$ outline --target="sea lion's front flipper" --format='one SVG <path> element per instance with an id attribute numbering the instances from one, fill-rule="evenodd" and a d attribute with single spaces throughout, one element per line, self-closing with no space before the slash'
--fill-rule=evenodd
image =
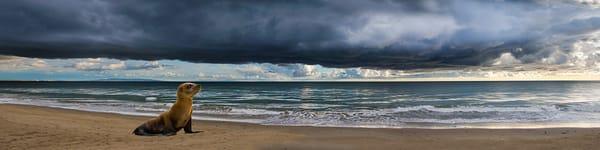
<path id="1" fill-rule="evenodd" d="M 192 128 L 192 124 L 191 126 L 192 120 L 190 115 L 190 118 L 188 119 L 186 124 L 184 128 L 185 133 L 193 133 L 204 132 L 202 131 L 193 131 Z"/>

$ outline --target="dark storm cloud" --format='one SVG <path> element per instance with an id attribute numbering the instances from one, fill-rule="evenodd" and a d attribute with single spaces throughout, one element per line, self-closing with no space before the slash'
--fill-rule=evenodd
<path id="1" fill-rule="evenodd" d="M 127 1 L 107 0 L 88 1 L 66 0 L 33 1 L 25 0 L 8 0 L 0 2 L 0 54 L 44 58 L 80 58 L 99 57 L 147 60 L 172 59 L 194 62 L 221 63 L 246 63 L 250 62 L 319 64 L 330 67 L 357 67 L 403 69 L 447 67 L 484 64 L 505 52 L 514 52 L 517 57 L 536 53 L 547 45 L 580 38 L 600 28 L 600 18 L 589 15 L 598 14 L 597 10 L 583 5 L 566 1 L 504 1 L 498 0 L 474 1 L 428 0 L 424 1 L 360 0 L 319 1 L 315 0 L 281 1 L 245 1 L 241 0 L 185 1 L 131 0 Z M 517 53 L 516 48 L 524 49 Z"/>

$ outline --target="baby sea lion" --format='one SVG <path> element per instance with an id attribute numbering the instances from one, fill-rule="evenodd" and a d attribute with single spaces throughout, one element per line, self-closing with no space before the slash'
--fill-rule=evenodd
<path id="1" fill-rule="evenodd" d="M 177 92 L 177 98 L 175 103 L 171 107 L 168 111 L 161 114 L 156 118 L 150 120 L 137 127 L 132 134 L 144 136 L 159 135 L 175 135 L 179 130 L 184 129 L 185 133 L 196 133 L 199 131 L 192 131 L 191 123 L 192 123 L 191 117 L 192 113 L 192 102 L 193 96 L 201 90 L 201 86 L 193 83 L 184 83 L 179 86 Z"/>

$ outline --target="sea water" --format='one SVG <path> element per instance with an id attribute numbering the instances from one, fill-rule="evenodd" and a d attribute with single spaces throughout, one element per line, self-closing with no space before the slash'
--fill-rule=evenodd
<path id="1" fill-rule="evenodd" d="M 537 82 L 196 82 L 202 85 L 203 89 L 194 99 L 193 119 L 245 122 L 270 125 L 359 127 L 376 128 L 523 128 L 550 127 L 600 127 L 600 82 L 570 82 L 566 81 L 544 82 Z M 176 89 L 179 82 L 22 82 L 6 82 L 0 82 L 0 103 L 24 104 L 92 111 L 151 116 L 167 110 L 176 99 Z"/>

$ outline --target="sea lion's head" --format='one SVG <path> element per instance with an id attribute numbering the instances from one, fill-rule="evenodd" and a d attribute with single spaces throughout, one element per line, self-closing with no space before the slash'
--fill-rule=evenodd
<path id="1" fill-rule="evenodd" d="M 178 97 L 187 98 L 191 98 L 201 90 L 201 86 L 199 84 L 189 83 L 182 83 L 184 84 L 180 84 L 177 91 L 177 95 Z"/>

